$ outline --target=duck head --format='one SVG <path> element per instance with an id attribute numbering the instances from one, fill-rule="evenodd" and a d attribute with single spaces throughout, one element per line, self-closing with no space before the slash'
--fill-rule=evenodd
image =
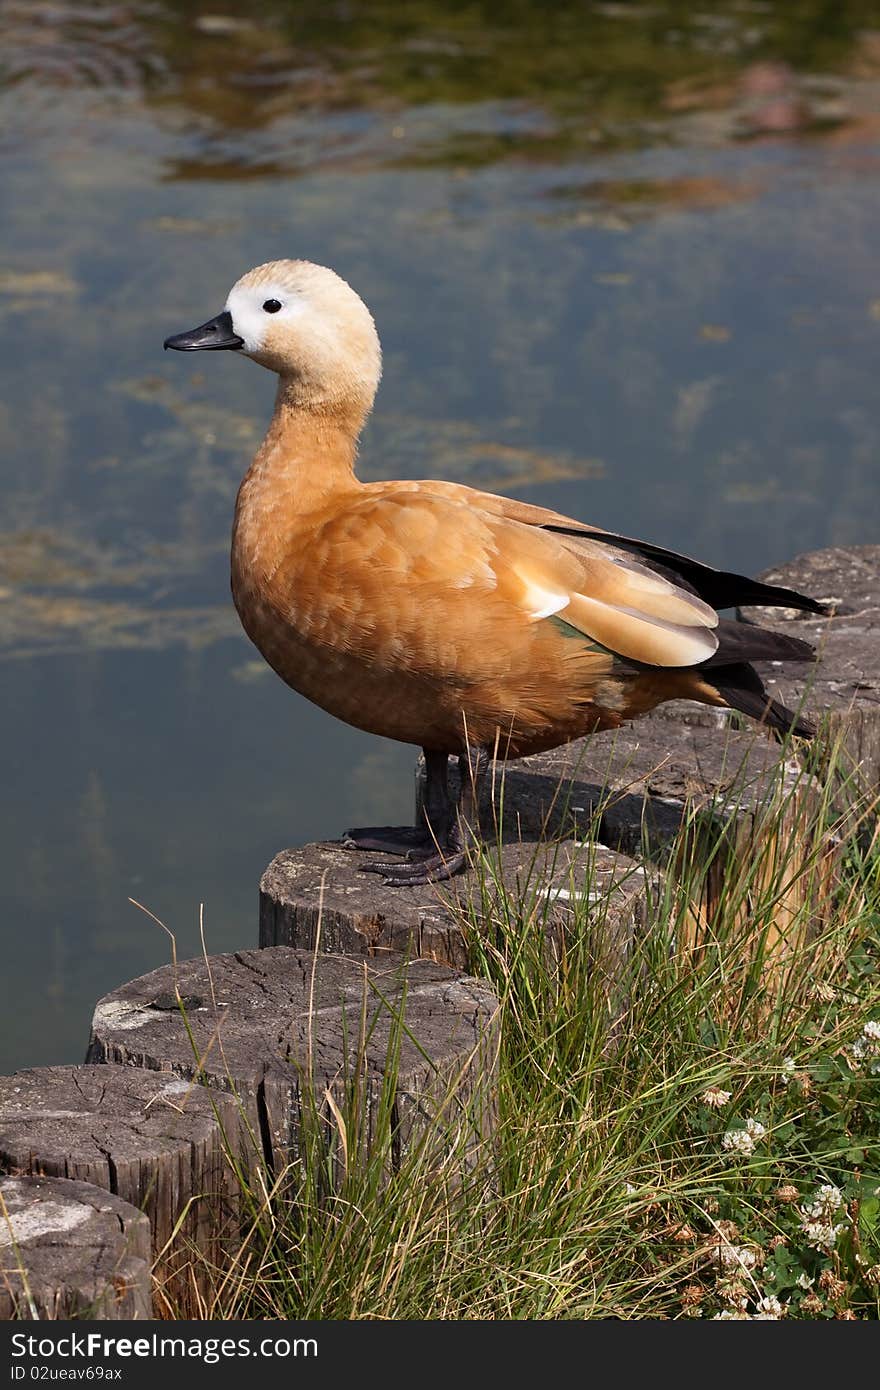
<path id="1" fill-rule="evenodd" d="M 230 291 L 223 311 L 197 328 L 165 339 L 164 347 L 179 351 L 236 350 L 279 375 L 288 404 L 321 410 L 352 409 L 364 414 L 370 409 L 381 375 L 381 349 L 372 316 L 356 292 L 332 270 L 306 261 L 282 260 L 261 265 L 243 275 Z"/>

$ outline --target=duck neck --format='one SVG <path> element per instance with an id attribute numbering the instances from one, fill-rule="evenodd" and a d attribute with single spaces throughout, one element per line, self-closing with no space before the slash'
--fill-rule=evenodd
<path id="1" fill-rule="evenodd" d="M 358 438 L 366 416 L 363 412 L 344 403 L 329 405 L 304 404 L 298 396 L 295 383 L 282 377 L 279 384 L 274 413 L 268 431 L 245 480 L 261 491 L 266 488 L 282 494 L 291 511 L 301 515 L 321 509 L 338 493 L 355 490 L 361 486 L 354 474 Z"/>
<path id="2" fill-rule="evenodd" d="M 237 581 L 261 584 L 271 579 L 290 544 L 291 534 L 315 524 L 317 516 L 363 486 L 354 475 L 357 441 L 367 412 L 347 408 L 305 405 L 297 399 L 292 384 L 282 378 L 270 427 L 239 489 L 233 529 L 233 565 L 234 589 Z"/>

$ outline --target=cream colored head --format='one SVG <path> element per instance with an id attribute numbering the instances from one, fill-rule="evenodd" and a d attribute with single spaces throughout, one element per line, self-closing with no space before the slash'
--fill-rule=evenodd
<path id="1" fill-rule="evenodd" d="M 167 338 L 164 346 L 179 351 L 240 350 L 281 377 L 284 397 L 289 404 L 322 412 L 364 416 L 370 410 L 381 375 L 381 351 L 373 319 L 363 302 L 350 286 L 330 269 L 304 261 L 282 260 L 263 264 L 245 274 L 230 291 L 224 311 L 196 329 Z"/>
<path id="2" fill-rule="evenodd" d="M 372 316 L 356 292 L 332 270 L 306 261 L 282 260 L 264 264 L 246 273 L 231 290 L 226 303 L 234 333 L 242 339 L 244 353 L 285 380 L 288 398 L 310 407 L 329 410 L 348 403 L 369 411 L 381 376 L 381 349 Z"/>

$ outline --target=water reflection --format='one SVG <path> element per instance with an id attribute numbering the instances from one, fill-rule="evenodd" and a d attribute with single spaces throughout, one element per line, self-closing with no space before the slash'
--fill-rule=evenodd
<path id="1" fill-rule="evenodd" d="M 293 253 L 330 263 L 355 284 L 375 312 L 385 348 L 386 376 L 362 452 L 365 477 L 442 475 L 508 491 L 735 566 L 755 569 L 822 543 L 875 540 L 880 510 L 875 364 L 880 311 L 877 253 L 880 18 L 873 3 L 592 4 L 266 3 L 255 20 L 247 3 L 43 4 L 12 0 L 2 10 L 0 340 L 5 388 L 0 414 L 0 653 L 5 681 L 2 905 L 9 965 L 0 982 L 0 1067 L 80 1057 L 94 997 L 167 956 L 163 934 L 126 901 L 135 896 L 178 932 L 182 954 L 196 950 L 199 902 L 213 949 L 254 943 L 257 876 L 275 849 L 355 823 L 408 815 L 410 752 L 354 733 L 298 700 L 266 671 L 240 633 L 228 597 L 228 529 L 237 482 L 272 407 L 270 378 L 242 361 L 165 365 L 159 346 L 168 331 L 216 313 L 229 285 L 252 263 Z"/>

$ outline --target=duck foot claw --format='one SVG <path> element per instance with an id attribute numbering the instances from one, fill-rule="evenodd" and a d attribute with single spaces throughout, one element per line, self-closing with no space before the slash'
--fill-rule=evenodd
<path id="1" fill-rule="evenodd" d="M 438 853 L 420 859 L 412 856 L 409 863 L 397 864 L 375 862 L 361 866 L 361 871 L 378 873 L 384 875 L 384 885 L 391 887 L 419 887 L 448 880 L 465 870 L 468 865 L 468 857 L 465 851 L 453 851 L 445 855 Z"/>
<path id="2" fill-rule="evenodd" d="M 459 758 L 462 787 L 457 810 L 449 804 L 446 779 L 448 754 L 425 748 L 427 780 L 424 804 L 425 824 L 414 827 L 371 827 L 348 831 L 343 837 L 343 844 L 350 849 L 373 850 L 402 855 L 406 861 L 398 864 L 378 861 L 361 865 L 360 871 L 381 874 L 387 887 L 419 887 L 448 880 L 469 868 L 468 849 L 477 847 L 478 837 L 469 825 L 472 819 L 476 822 L 479 786 L 490 759 L 488 750 L 483 747 L 470 747 Z"/>
<path id="3" fill-rule="evenodd" d="M 408 826 L 396 827 L 385 827 L 377 826 L 351 829 L 344 832 L 341 838 L 344 848 L 351 850 L 362 850 L 407 856 L 420 854 L 428 855 L 436 851 L 435 843 L 425 828 Z"/>

